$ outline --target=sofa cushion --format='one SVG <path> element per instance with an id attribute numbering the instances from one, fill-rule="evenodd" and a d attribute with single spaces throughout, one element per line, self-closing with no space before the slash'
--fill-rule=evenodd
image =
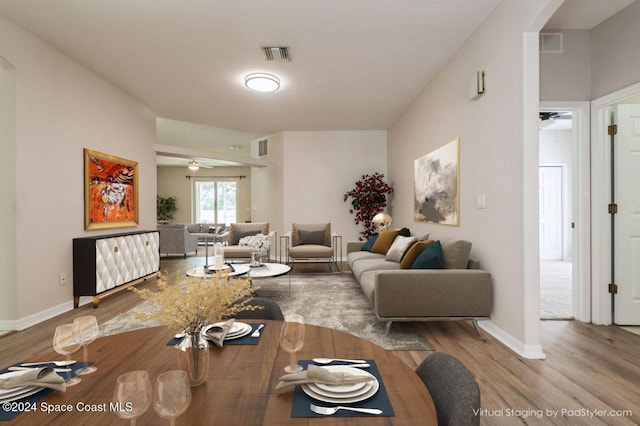
<path id="1" fill-rule="evenodd" d="M 416 259 L 412 265 L 411 269 L 442 269 L 443 265 L 443 258 L 441 246 L 440 241 L 436 241 L 433 243 L 428 245 Z"/>
<path id="2" fill-rule="evenodd" d="M 360 283 L 360 278 L 363 272 L 369 271 L 386 270 L 399 270 L 399 263 L 384 260 L 382 256 L 375 258 L 368 258 L 359 260 L 356 262 L 354 262 L 351 268 L 354 275 Z"/>
<path id="3" fill-rule="evenodd" d="M 409 237 L 398 235 L 393 242 L 386 254 L 385 259 L 389 261 L 400 262 L 403 256 L 410 246 L 416 242 L 416 237 Z"/>
<path id="4" fill-rule="evenodd" d="M 367 240 L 367 242 L 361 247 L 361 251 L 364 251 L 371 252 L 374 244 L 378 237 L 378 235 L 376 234 Z"/>
<path id="5" fill-rule="evenodd" d="M 317 245 L 325 245 L 325 230 L 317 230 L 315 231 L 298 229 L 298 233 L 299 245 L 306 245 L 310 244 Z"/>
<path id="6" fill-rule="evenodd" d="M 400 262 L 400 269 L 411 269 L 412 266 L 417 257 L 421 254 L 424 249 L 434 242 L 434 240 L 421 240 L 423 241 L 418 241 L 410 247 L 402 258 Z"/>
<path id="7" fill-rule="evenodd" d="M 191 224 L 187 225 L 187 228 L 188 232 L 193 233 L 200 233 L 201 231 L 201 224 L 199 223 L 195 223 L 197 224 Z"/>
<path id="8" fill-rule="evenodd" d="M 382 254 L 386 254 L 399 232 L 398 230 L 383 230 L 378 237 L 372 247 L 372 252 Z"/>
<path id="9" fill-rule="evenodd" d="M 458 240 L 450 239 L 442 243 L 443 263 L 443 268 L 448 269 L 467 269 L 468 262 L 472 244 L 471 242 L 463 240 Z"/>
<path id="10" fill-rule="evenodd" d="M 229 245 L 237 245 L 241 238 L 261 233 L 267 235 L 269 232 L 269 223 L 231 223 L 229 230 Z"/>
<path id="11" fill-rule="evenodd" d="M 351 269 L 354 263 L 363 259 L 380 259 L 384 256 L 382 255 L 365 251 L 356 251 L 347 254 L 347 263 Z"/>
<path id="12" fill-rule="evenodd" d="M 314 244 L 302 244 L 297 246 L 289 248 L 289 256 L 296 259 L 312 259 L 331 258 L 333 255 L 333 248 L 322 245 Z"/>

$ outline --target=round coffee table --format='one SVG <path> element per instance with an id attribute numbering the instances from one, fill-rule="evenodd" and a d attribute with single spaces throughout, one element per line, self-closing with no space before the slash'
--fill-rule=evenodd
<path id="1" fill-rule="evenodd" d="M 186 275 L 191 277 L 204 278 L 215 276 L 215 272 L 209 272 L 205 270 L 206 266 L 201 266 L 199 267 L 195 267 L 187 270 Z M 248 273 L 251 269 L 248 264 L 233 264 L 233 271 L 227 264 L 225 269 L 229 271 L 229 276 L 240 276 Z"/>

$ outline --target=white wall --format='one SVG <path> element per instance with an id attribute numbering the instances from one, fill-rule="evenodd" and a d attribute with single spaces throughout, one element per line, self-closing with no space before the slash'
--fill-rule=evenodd
<path id="1" fill-rule="evenodd" d="M 163 166 L 157 168 L 157 185 L 158 195 L 164 197 L 176 197 L 177 210 L 171 223 L 192 223 L 192 181 L 185 176 L 192 176 L 192 172 L 183 166 Z M 196 177 L 239 176 L 246 176 L 243 178 L 233 178 L 238 180 L 238 203 L 237 222 L 243 222 L 251 220 L 251 168 L 247 167 L 223 167 L 205 168 L 201 167 L 195 174 Z"/>
<path id="2" fill-rule="evenodd" d="M 537 309 L 536 276 L 531 265 L 537 262 L 536 224 L 527 219 L 537 213 L 537 194 L 530 189 L 537 187 L 537 117 L 531 106 L 537 111 L 537 97 L 531 98 L 538 90 L 537 61 L 531 64 L 531 37 L 526 38 L 524 32 L 533 31 L 540 15 L 558 7 L 558 2 L 523 2 L 507 0 L 502 2 L 391 127 L 388 134 L 389 173 L 396 189 L 393 207 L 395 224 L 427 232 L 440 238 L 452 237 L 466 239 L 473 243 L 472 256 L 479 259 L 483 268 L 492 274 L 494 293 L 493 327 L 510 346 L 522 353 L 539 351 L 539 328 L 533 306 Z M 413 223 L 413 161 L 460 136 L 460 227 Z M 468 79 L 478 70 L 485 70 L 486 93 L 475 102 L 468 99 Z M 476 194 L 486 194 L 486 209 L 475 209 Z"/>
<path id="3" fill-rule="evenodd" d="M 16 206 L 17 210 L 16 231 L 17 305 L 15 319 L 16 328 L 23 328 L 72 307 L 72 238 L 117 233 L 136 230 L 155 229 L 156 166 L 153 148 L 155 141 L 155 117 L 151 110 L 122 91 L 0 16 L 0 54 L 15 66 L 17 83 Z M 85 147 L 139 162 L 139 209 L 140 227 L 99 231 L 84 231 L 83 151 Z M 67 275 L 67 286 L 58 286 L 58 275 L 62 272 Z M 2 251 L 0 257 L 8 256 Z"/>
<path id="4" fill-rule="evenodd" d="M 590 99 L 596 99 L 612 92 L 640 82 L 640 56 L 638 52 L 638 42 L 640 38 L 640 2 L 636 1 L 629 6 L 591 30 L 591 72 L 592 86 Z"/>
<path id="5" fill-rule="evenodd" d="M 591 35 L 589 30 L 549 30 L 545 29 L 544 32 L 559 32 L 563 34 L 563 53 L 540 53 L 540 99 L 547 101 L 553 100 L 570 101 L 581 101 L 591 99 Z"/>
<path id="6" fill-rule="evenodd" d="M 288 131 L 267 137 L 269 141 L 269 154 L 266 158 L 270 163 L 269 167 L 258 169 L 254 167 L 252 183 L 253 220 L 270 222 L 271 229 L 277 231 L 279 235 L 290 230 L 292 222 L 332 222 L 332 231 L 343 235 L 343 246 L 349 241 L 357 241 L 360 228 L 355 225 L 352 217 L 348 212 L 350 204 L 343 202 L 343 195 L 354 187 L 355 182 L 364 174 L 378 172 L 386 174 L 386 131 L 320 131 L 314 132 Z M 343 247 L 343 254 L 347 253 Z"/>

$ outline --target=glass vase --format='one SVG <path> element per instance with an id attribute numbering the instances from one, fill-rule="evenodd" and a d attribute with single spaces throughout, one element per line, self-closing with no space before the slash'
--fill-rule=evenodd
<path id="1" fill-rule="evenodd" d="M 253 267 L 257 267 L 261 266 L 261 249 L 257 248 L 259 249 L 252 249 L 251 251 L 251 255 L 250 266 Z"/>
<path id="2" fill-rule="evenodd" d="M 178 355 L 179 361 L 179 368 L 185 371 L 192 387 L 197 386 L 203 383 L 207 380 L 209 371 L 209 345 L 206 339 L 199 332 L 186 333 L 182 342 L 177 347 L 179 351 Z"/>

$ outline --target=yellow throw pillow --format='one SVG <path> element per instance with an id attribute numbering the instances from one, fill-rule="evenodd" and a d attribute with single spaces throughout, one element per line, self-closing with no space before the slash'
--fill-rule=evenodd
<path id="1" fill-rule="evenodd" d="M 425 248 L 434 242 L 434 240 L 421 240 L 413 244 L 406 252 L 402 258 L 400 264 L 400 269 L 410 269 L 413 264 L 415 260 L 422 252 Z"/>
<path id="2" fill-rule="evenodd" d="M 375 242 L 371 250 L 373 253 L 386 254 L 399 232 L 398 230 L 383 230 Z"/>

